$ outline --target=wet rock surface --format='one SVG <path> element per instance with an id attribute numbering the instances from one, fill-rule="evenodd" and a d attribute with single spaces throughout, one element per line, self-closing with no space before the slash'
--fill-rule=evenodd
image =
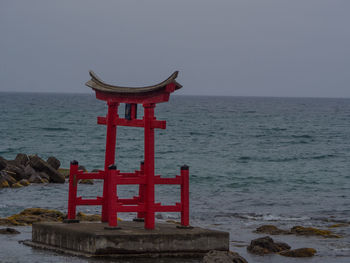
<path id="1" fill-rule="evenodd" d="M 282 252 L 280 251 L 288 250 L 291 248 L 288 244 L 280 242 L 274 242 L 274 241 L 271 237 L 267 236 L 265 237 L 259 238 L 251 241 L 250 245 L 247 248 L 248 251 L 253 254 L 262 255 L 268 254 Z"/>
<path id="2" fill-rule="evenodd" d="M 290 229 L 291 230 L 286 230 L 280 229 L 273 225 L 263 225 L 259 227 L 253 232 L 257 233 L 275 235 L 287 235 L 291 234 L 307 236 L 321 236 L 327 238 L 339 238 L 342 236 L 333 233 L 333 232 L 329 230 L 325 230 L 312 227 L 295 226 Z M 344 226 L 345 224 L 341 225 Z"/>
<path id="3" fill-rule="evenodd" d="M 20 232 L 15 229 L 11 228 L 2 228 L 4 229 L 0 229 L 0 234 L 12 235 L 15 234 L 20 234 Z"/>
<path id="4" fill-rule="evenodd" d="M 59 211 L 55 210 L 39 208 L 28 208 L 17 214 L 4 218 L 0 218 L 0 225 L 13 226 L 22 226 L 31 225 L 37 222 L 62 222 L 67 216 L 63 213 Z M 93 222 L 102 220 L 100 215 L 90 215 L 79 212 L 75 218 L 81 221 L 89 221 Z"/>
<path id="5" fill-rule="evenodd" d="M 333 233 L 332 231 L 319 229 L 317 228 L 309 227 L 297 226 L 293 226 L 295 227 L 291 228 L 291 233 L 298 235 L 309 236 L 321 236 L 327 238 L 339 238 L 342 236 Z"/>
<path id="6" fill-rule="evenodd" d="M 299 249 L 288 250 L 280 252 L 279 254 L 283 256 L 290 257 L 311 257 L 315 255 L 316 251 L 315 249 L 311 248 L 297 248 Z"/>

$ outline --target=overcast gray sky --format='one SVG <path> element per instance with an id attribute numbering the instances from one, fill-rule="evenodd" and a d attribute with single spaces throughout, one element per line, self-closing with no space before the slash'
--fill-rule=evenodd
<path id="1" fill-rule="evenodd" d="M 96 1 L 86 0 L 28 1 L 0 0 L 0 91 L 79 92 L 92 92 L 83 84 L 89 79 L 88 70 L 92 69 L 106 82 L 122 85 L 140 86 L 156 83 L 165 79 L 175 70 L 180 70 L 178 81 L 185 87 L 176 94 L 202 95 L 323 97 L 350 97 L 350 0 L 247 0 L 233 1 L 179 0 L 174 1 L 158 0 Z"/>

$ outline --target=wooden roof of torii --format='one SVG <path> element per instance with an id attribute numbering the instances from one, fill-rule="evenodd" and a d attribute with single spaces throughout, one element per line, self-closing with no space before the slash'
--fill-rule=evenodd
<path id="1" fill-rule="evenodd" d="M 94 72 L 90 70 L 89 72 L 91 79 L 85 85 L 93 89 L 98 92 L 107 93 L 111 93 L 111 95 L 122 95 L 123 97 L 139 95 L 145 95 L 153 93 L 157 93 L 166 88 L 170 84 L 175 84 L 175 90 L 182 88 L 182 85 L 176 82 L 175 80 L 178 74 L 178 71 L 176 71 L 167 79 L 155 85 L 142 87 L 124 87 L 113 85 L 108 84 L 102 81 Z"/>

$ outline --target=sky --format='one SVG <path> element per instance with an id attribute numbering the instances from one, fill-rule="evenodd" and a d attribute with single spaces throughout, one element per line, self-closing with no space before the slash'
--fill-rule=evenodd
<path id="1" fill-rule="evenodd" d="M 108 83 L 126 86 L 142 86 L 155 84 L 164 80 L 175 70 L 180 71 L 177 81 L 184 86 L 176 94 L 189 95 L 298 97 L 350 97 L 350 0 L 233 0 L 229 1 L 185 0 L 168 1 L 164 0 L 98 0 L 59 0 L 55 1 L 41 0 L 0 0 L 0 91 L 93 93 L 84 83 L 89 79 L 88 70 L 92 70 Z"/>

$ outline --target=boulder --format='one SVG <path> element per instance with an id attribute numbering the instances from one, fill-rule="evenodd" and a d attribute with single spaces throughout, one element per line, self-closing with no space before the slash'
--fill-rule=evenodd
<path id="1" fill-rule="evenodd" d="M 44 172 L 49 175 L 50 179 L 50 182 L 57 183 L 64 183 L 65 181 L 65 177 L 62 175 L 50 165 L 46 162 L 36 155 L 30 157 L 30 165 L 36 170 L 42 172 Z"/>
<path id="2" fill-rule="evenodd" d="M 81 179 L 83 180 L 79 180 L 79 184 L 88 184 L 93 185 L 94 183 L 92 179 Z"/>
<path id="3" fill-rule="evenodd" d="M 272 253 L 276 253 L 280 252 L 284 250 L 287 250 L 291 248 L 288 244 L 284 243 L 275 243 L 271 237 L 267 236 L 265 237 L 259 238 L 251 241 L 250 245 L 247 248 L 248 252 L 253 253 L 251 254 L 263 255 Z"/>
<path id="4" fill-rule="evenodd" d="M 21 165 L 26 166 L 29 161 L 29 157 L 26 154 L 20 153 L 18 155 L 17 153 L 17 157 L 16 155 L 15 161 L 17 165 Z"/>
<path id="5" fill-rule="evenodd" d="M 46 180 L 48 183 L 50 180 L 50 178 L 48 174 L 44 172 L 40 172 L 38 173 L 41 178 Z"/>
<path id="6" fill-rule="evenodd" d="M 5 169 L 2 170 L 9 174 L 18 181 L 24 178 L 25 177 L 25 173 L 23 168 L 21 167 L 10 164 L 8 164 Z"/>
<path id="7" fill-rule="evenodd" d="M 38 173 L 28 164 L 29 165 L 25 166 L 24 170 L 24 174 L 25 178 L 30 178 L 32 175 Z"/>
<path id="8" fill-rule="evenodd" d="M 9 186 L 11 186 L 17 182 L 16 179 L 11 176 L 11 175 L 4 171 L 2 171 L 0 172 L 4 179 L 8 182 Z"/>
<path id="9" fill-rule="evenodd" d="M 35 173 L 37 174 L 33 174 L 29 179 L 29 182 L 32 183 L 45 183 L 38 173 Z"/>
<path id="10" fill-rule="evenodd" d="M 70 169 L 63 168 L 59 168 L 58 171 L 58 172 L 66 178 L 68 178 L 70 173 Z"/>
<path id="11" fill-rule="evenodd" d="M 3 170 L 7 165 L 7 160 L 0 156 L 0 170 Z"/>
<path id="12" fill-rule="evenodd" d="M 28 179 L 22 179 L 19 183 L 24 186 L 26 186 L 30 185 L 30 183 Z"/>
<path id="13" fill-rule="evenodd" d="M 24 186 L 19 183 L 21 182 L 17 182 L 10 187 L 12 188 L 20 188 Z"/>
<path id="14" fill-rule="evenodd" d="M 2 228 L 4 229 L 0 229 L 0 234 L 20 234 L 20 232 L 15 229 L 11 228 Z"/>
<path id="15" fill-rule="evenodd" d="M 339 238 L 342 236 L 333 233 L 332 231 L 319 229 L 311 227 L 295 226 L 291 228 L 291 233 L 298 235 L 309 236 L 321 236 L 327 238 Z"/>
<path id="16" fill-rule="evenodd" d="M 56 158 L 52 156 L 50 156 L 47 160 L 47 162 L 50 166 L 56 170 L 58 170 L 61 164 L 59 160 Z"/>
<path id="17" fill-rule="evenodd" d="M 261 233 L 273 235 L 290 234 L 291 234 L 291 232 L 287 230 L 284 230 L 280 229 L 273 225 L 263 225 L 259 227 L 253 232 L 257 233 Z"/>
<path id="18" fill-rule="evenodd" d="M 1 171 L 0 174 L 0 189 L 2 188 L 6 188 L 10 187 L 9 183 L 8 182 L 3 174 L 5 173 Z"/>
<path id="19" fill-rule="evenodd" d="M 279 253 L 280 255 L 288 257 L 310 257 L 314 256 L 314 255 L 317 251 L 315 249 L 311 248 L 301 248 L 297 249 L 291 250 L 286 250 Z"/>
<path id="20" fill-rule="evenodd" d="M 79 165 L 78 168 L 78 170 L 83 170 L 81 171 L 87 172 L 87 170 L 83 165 Z"/>
<path id="21" fill-rule="evenodd" d="M 204 263 L 248 263 L 246 260 L 237 253 L 229 251 L 223 251 L 211 250 L 213 251 L 209 251 L 204 257 L 202 261 Z"/>

